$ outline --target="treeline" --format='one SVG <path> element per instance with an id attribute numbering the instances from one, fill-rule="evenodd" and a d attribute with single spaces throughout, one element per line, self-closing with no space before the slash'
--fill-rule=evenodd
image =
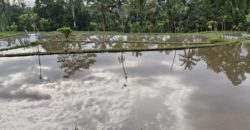
<path id="1" fill-rule="evenodd" d="M 209 30 L 246 30 L 246 26 L 249 21 L 246 17 L 250 10 L 250 0 L 36 0 L 33 7 L 27 7 L 24 3 L 12 4 L 4 0 L 0 0 L 0 30 L 5 31 L 11 30 L 13 31 L 17 30 L 21 31 L 26 30 L 52 31 L 64 26 L 69 26 L 75 30 L 94 31 L 109 31 L 132 32 L 197 32 Z"/>

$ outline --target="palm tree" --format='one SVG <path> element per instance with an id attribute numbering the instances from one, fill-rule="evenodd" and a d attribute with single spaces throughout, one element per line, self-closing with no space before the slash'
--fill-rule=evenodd
<path id="1" fill-rule="evenodd" d="M 72 15 L 73 27 L 76 28 L 77 28 L 76 21 L 76 10 L 75 12 L 76 8 L 79 9 L 80 8 L 79 5 L 81 2 L 78 0 L 70 0 L 68 1 L 69 7 L 69 8 L 71 11 Z"/>
<path id="2" fill-rule="evenodd" d="M 106 13 L 107 13 L 112 2 L 111 0 L 88 0 L 90 1 L 87 1 L 91 3 L 91 7 L 94 11 L 98 13 L 99 12 L 101 12 L 100 16 L 101 14 L 102 24 L 103 31 L 106 31 L 107 22 L 106 17 Z"/>
<path id="3" fill-rule="evenodd" d="M 129 15 L 128 14 L 128 8 L 129 8 L 128 4 L 122 2 L 122 0 L 117 0 L 116 6 L 118 15 L 119 15 L 122 25 L 122 30 L 124 34 L 125 30 L 125 23 L 128 19 Z"/>
<path id="4" fill-rule="evenodd" d="M 163 7 L 167 14 L 167 16 L 169 20 L 169 28 L 171 32 L 173 29 L 175 33 L 176 29 L 178 22 L 178 18 L 187 12 L 187 10 L 185 9 L 187 9 L 185 1 L 181 0 L 167 0 L 165 3 Z"/>
<path id="5" fill-rule="evenodd" d="M 247 13 L 250 13 L 249 7 L 250 9 L 250 0 L 246 0 L 247 5 L 246 3 L 246 9 Z"/>

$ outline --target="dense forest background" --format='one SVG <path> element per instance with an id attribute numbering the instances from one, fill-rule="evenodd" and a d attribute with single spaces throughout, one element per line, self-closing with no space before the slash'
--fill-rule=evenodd
<path id="1" fill-rule="evenodd" d="M 69 26 L 75 30 L 94 31 L 109 31 L 132 32 L 196 32 L 212 30 L 244 30 L 248 20 L 245 16 L 249 14 L 250 0 L 36 0 L 33 7 L 27 7 L 23 1 L 16 1 L 15 4 L 9 4 L 14 2 L 12 2 L 5 0 L 0 0 L 0 31 L 22 31 L 26 30 L 31 31 L 52 31 L 63 26 Z"/>

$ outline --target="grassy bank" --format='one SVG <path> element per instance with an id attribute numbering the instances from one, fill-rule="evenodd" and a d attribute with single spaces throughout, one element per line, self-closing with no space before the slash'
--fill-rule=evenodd
<path id="1" fill-rule="evenodd" d="M 22 35 L 26 33 L 24 32 L 0 32 L 0 39 L 3 38 L 10 37 L 18 35 Z"/>
<path id="2" fill-rule="evenodd" d="M 216 39 L 221 38 L 221 35 L 226 34 L 244 33 L 247 33 L 244 31 L 205 31 L 203 32 L 184 33 L 132 33 L 134 32 L 128 33 L 124 33 L 124 34 L 129 35 L 142 35 L 146 34 L 151 35 L 198 35 L 207 37 L 211 39 Z M 81 34 L 84 35 L 112 35 L 123 34 L 123 33 L 120 32 L 108 31 L 103 32 L 105 31 L 74 31 L 74 34 L 81 35 Z"/>

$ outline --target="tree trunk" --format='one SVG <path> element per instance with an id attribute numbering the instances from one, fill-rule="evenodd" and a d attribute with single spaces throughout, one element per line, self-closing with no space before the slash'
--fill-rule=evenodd
<path id="1" fill-rule="evenodd" d="M 72 3 L 72 9 L 71 7 L 72 11 L 72 15 L 73 21 L 73 25 L 75 29 L 77 28 L 76 24 L 75 11 L 74 5 Z"/>
<path id="2" fill-rule="evenodd" d="M 106 31 L 106 20 L 104 10 L 104 6 L 105 5 L 101 4 L 101 11 L 103 24 L 102 27 L 103 25 L 103 31 Z"/>
<path id="3" fill-rule="evenodd" d="M 224 32 L 226 29 L 226 21 L 224 24 Z"/>
<path id="4" fill-rule="evenodd" d="M 221 26 L 222 26 L 221 31 L 225 30 L 224 29 L 224 25 L 223 27 L 224 23 L 222 21 Z"/>
<path id="5" fill-rule="evenodd" d="M 139 20 L 139 6 L 138 8 L 139 3 L 138 0 L 136 0 L 137 4 L 136 2 L 136 22 L 140 21 Z"/>
<path id="6" fill-rule="evenodd" d="M 250 25 L 248 25 L 247 32 L 250 33 Z"/>
<path id="7" fill-rule="evenodd" d="M 124 29 L 125 27 L 124 26 L 124 22 L 123 17 L 121 21 L 122 21 L 122 27 L 123 33 L 125 33 Z"/>
<path id="8" fill-rule="evenodd" d="M 247 6 L 246 10 L 247 8 L 247 13 L 250 13 L 250 9 L 249 11 L 250 5 L 250 0 L 247 0 Z"/>

